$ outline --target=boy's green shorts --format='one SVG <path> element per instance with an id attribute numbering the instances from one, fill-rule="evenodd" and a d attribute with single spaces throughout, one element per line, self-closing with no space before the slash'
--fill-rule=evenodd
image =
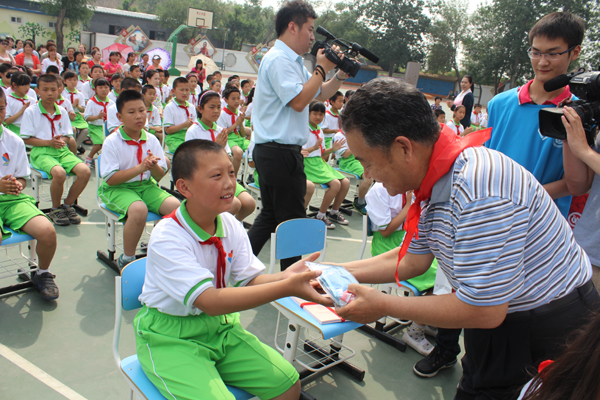
<path id="1" fill-rule="evenodd" d="M 228 143 L 230 148 L 233 149 L 234 146 L 238 146 L 243 150 L 241 151 L 246 151 L 249 146 L 250 142 L 249 140 L 235 133 L 230 133 L 228 136 Z"/>
<path id="2" fill-rule="evenodd" d="M 166 134 L 165 138 L 165 142 L 168 147 L 170 153 L 174 154 L 177 149 L 181 144 L 185 142 L 185 138 L 187 130 L 182 130 L 175 133 L 170 134 Z"/>
<path id="3" fill-rule="evenodd" d="M 11 233 L 3 228 L 6 226 L 19 233 L 25 233 L 19 230 L 30 220 L 38 215 L 45 216 L 35 205 L 35 199 L 31 196 L 22 193 L 19 195 L 4 194 L 0 195 L 0 228 L 2 232 L 2 239 L 6 239 L 10 237 Z"/>
<path id="4" fill-rule="evenodd" d="M 364 168 L 360 162 L 356 160 L 353 154 L 347 158 L 341 158 L 339 161 L 339 166 L 342 171 L 351 173 L 356 175 L 360 177 L 364 174 Z"/>
<path id="5" fill-rule="evenodd" d="M 165 397 L 170 398 L 235 400 L 234 396 L 228 391 L 225 384 L 242 389 L 262 399 L 270 399 L 282 394 L 295 384 L 300 377 L 295 368 L 289 363 L 274 349 L 262 343 L 253 335 L 243 329 L 239 321 L 239 313 L 216 316 L 209 316 L 205 314 L 180 317 L 162 313 L 155 309 L 144 306 L 133 320 L 139 361 L 146 375 Z"/>
<path id="6" fill-rule="evenodd" d="M 159 210 L 164 200 L 172 196 L 160 188 L 153 182 L 149 180 L 138 182 L 125 183 L 113 186 L 110 186 L 104 182 L 98 187 L 98 193 L 100 198 L 108 209 L 119 215 L 119 221 L 125 221 L 128 209 L 133 202 L 140 201 L 145 203 L 149 212 L 153 212 L 160 215 Z"/>
<path id="7" fill-rule="evenodd" d="M 333 136 L 328 137 L 326 136 L 325 135 L 324 140 L 325 148 L 327 149 L 331 148 L 331 144 L 333 140 Z"/>
<path id="8" fill-rule="evenodd" d="M 104 138 L 105 138 L 103 125 L 97 125 L 89 124 L 88 127 L 88 135 L 94 145 L 99 145 L 103 144 Z"/>
<path id="9" fill-rule="evenodd" d="M 80 113 L 76 113 L 76 117 L 71 123 L 74 128 L 82 130 L 84 129 L 88 129 L 88 124 Z"/>
<path id="10" fill-rule="evenodd" d="M 84 162 L 72 153 L 67 146 L 57 149 L 45 146 L 46 147 L 33 147 L 30 154 L 30 159 L 32 166 L 36 169 L 42 170 L 48 174 L 49 179 L 51 179 L 51 170 L 56 166 L 61 166 L 67 173 L 71 173 L 72 169 L 78 164 Z"/>

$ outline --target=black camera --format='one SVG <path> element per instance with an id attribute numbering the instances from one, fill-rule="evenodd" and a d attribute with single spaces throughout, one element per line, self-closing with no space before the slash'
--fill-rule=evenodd
<path id="1" fill-rule="evenodd" d="M 315 58 L 320 48 L 325 49 L 324 53 L 328 60 L 334 63 L 338 68 L 352 77 L 356 76 L 360 69 L 361 64 L 354 59 L 360 54 L 376 64 L 379 60 L 379 57 L 356 43 L 352 43 L 343 39 L 338 39 L 326 30 L 320 26 L 315 31 L 320 35 L 325 36 L 325 41 L 317 41 L 313 46 L 311 53 Z M 346 57 L 342 58 L 337 52 L 333 51 L 331 47 L 333 45 L 338 45 L 342 51 L 341 52 Z"/>
<path id="2" fill-rule="evenodd" d="M 573 101 L 567 105 L 574 109 L 580 117 L 586 134 L 587 141 L 590 146 L 594 145 L 598 123 L 600 119 L 600 71 L 585 72 L 582 68 L 578 70 L 567 75 L 561 75 L 548 81 L 544 85 L 544 89 L 548 92 L 554 91 L 568 84 L 571 92 L 580 99 Z M 539 121 L 540 131 L 542 135 L 561 140 L 567 140 L 566 130 L 562 122 L 563 109 L 562 108 L 545 108 L 539 111 Z"/>

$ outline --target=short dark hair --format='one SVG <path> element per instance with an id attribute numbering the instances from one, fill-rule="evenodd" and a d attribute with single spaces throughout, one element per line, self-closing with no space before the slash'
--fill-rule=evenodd
<path id="1" fill-rule="evenodd" d="M 155 87 L 149 84 L 147 84 L 142 87 L 142 94 L 146 94 L 149 90 L 156 90 Z"/>
<path id="2" fill-rule="evenodd" d="M 554 12 L 543 17 L 535 24 L 529 33 L 529 41 L 531 46 L 536 36 L 545 37 L 549 39 L 563 39 L 567 44 L 569 48 L 582 44 L 585 32 L 585 23 L 583 19 L 576 15 L 566 12 Z"/>
<path id="3" fill-rule="evenodd" d="M 233 80 L 239 80 L 239 75 L 233 75 L 228 78 L 228 82 L 232 81 Z"/>
<path id="4" fill-rule="evenodd" d="M 83 61 L 79 63 L 79 67 L 81 68 L 84 64 L 88 66 L 89 68 L 89 64 L 85 61 Z"/>
<path id="5" fill-rule="evenodd" d="M 206 81 L 209 82 L 210 82 L 212 77 L 213 77 L 213 74 L 210 74 L 206 76 Z"/>
<path id="6" fill-rule="evenodd" d="M 347 90 L 344 95 L 345 99 L 349 99 L 354 93 L 356 91 L 352 90 Z"/>
<path id="7" fill-rule="evenodd" d="M 75 59 L 78 55 L 83 55 L 83 53 L 79 51 L 75 51 L 73 56 L 74 56 Z"/>
<path id="8" fill-rule="evenodd" d="M 124 79 L 124 75 L 120 73 L 114 73 L 110 79 L 111 84 L 114 81 L 121 79 L 121 80 Z"/>
<path id="9" fill-rule="evenodd" d="M 109 86 L 110 88 L 110 84 L 109 81 L 105 78 L 101 77 L 103 78 L 98 78 L 93 82 L 94 86 L 94 88 L 96 88 L 100 86 Z"/>
<path id="10" fill-rule="evenodd" d="M 389 154 L 392 144 L 399 135 L 416 142 L 432 145 L 438 140 L 440 132 L 440 126 L 431 110 L 430 105 L 423 93 L 413 86 L 392 78 L 377 78 L 369 82 L 363 87 L 357 90 L 346 104 L 342 118 L 342 128 L 347 134 L 356 131 L 360 132 L 369 147 L 378 148 Z"/>
<path id="11" fill-rule="evenodd" d="M 216 142 L 210 140 L 194 139 L 183 143 L 178 147 L 173 156 L 172 163 L 172 178 L 173 182 L 177 182 L 180 179 L 191 179 L 198 167 L 199 153 L 214 153 L 225 152 L 225 148 Z"/>
<path id="12" fill-rule="evenodd" d="M 132 101 L 136 100 L 140 100 L 143 101 L 143 99 L 142 94 L 134 90 L 123 90 L 119 95 L 116 102 L 117 112 L 121 113 L 123 108 L 126 103 Z"/>
<path id="13" fill-rule="evenodd" d="M 170 72 L 169 74 L 168 70 L 163 70 L 164 74 L 165 79 L 166 78 L 169 78 L 170 76 Z"/>
<path id="14" fill-rule="evenodd" d="M 440 115 L 445 115 L 445 112 L 443 110 L 439 109 L 435 110 L 434 111 L 434 115 L 436 116 L 436 120 Z"/>
<path id="15" fill-rule="evenodd" d="M 184 77 L 177 77 L 173 82 L 173 89 L 177 89 L 175 88 L 180 84 L 187 84 L 190 82 Z"/>
<path id="16" fill-rule="evenodd" d="M 332 95 L 329 100 L 330 102 L 334 102 L 336 101 L 338 97 L 343 96 L 344 95 L 340 92 L 342 91 L 338 91 Z"/>
<path id="17" fill-rule="evenodd" d="M 234 87 L 227 87 L 223 92 L 223 98 L 228 99 L 232 93 L 240 93 L 240 91 L 238 88 Z"/>
<path id="18" fill-rule="evenodd" d="M 473 108 L 479 108 L 477 107 L 481 108 L 482 106 L 482 105 L 478 103 L 474 105 Z"/>
<path id="19" fill-rule="evenodd" d="M 56 75 L 50 74 L 42 74 L 44 75 L 40 75 L 37 81 L 38 88 L 40 85 L 40 83 L 53 83 L 57 85 L 58 88 L 59 86 L 59 79 Z"/>
<path id="20" fill-rule="evenodd" d="M 323 113 L 323 115 L 326 111 L 326 107 L 325 104 L 317 100 L 313 100 L 309 105 L 309 113 L 312 112 L 316 112 Z"/>
<path id="21" fill-rule="evenodd" d="M 59 74 L 59 69 L 58 67 L 54 65 L 49 65 L 46 70 L 46 74 Z"/>
<path id="22" fill-rule="evenodd" d="M 142 88 L 142 87 L 139 81 L 134 78 L 129 77 L 122 79 L 121 86 L 121 90 L 126 91 L 124 90 L 128 90 L 136 88 Z"/>
<path id="23" fill-rule="evenodd" d="M 96 65 L 96 64 L 91 67 L 90 73 L 94 73 L 92 72 L 96 69 L 100 69 L 104 74 L 104 70 L 102 66 L 100 65 Z"/>
<path id="24" fill-rule="evenodd" d="M 289 23 L 293 22 L 301 28 L 308 20 L 310 18 L 317 19 L 317 15 L 312 6 L 306 2 L 301 0 L 285 1 L 282 6 L 278 11 L 276 15 L 275 22 L 276 35 L 279 37 L 283 34 L 288 27 Z"/>
<path id="25" fill-rule="evenodd" d="M 213 76 L 217 75 L 221 75 L 222 77 L 222 73 L 221 72 L 217 70 L 218 71 L 214 71 L 213 74 Z"/>
<path id="26" fill-rule="evenodd" d="M 139 69 L 139 65 L 137 64 L 131 66 L 129 72 L 130 70 L 130 73 L 135 70 L 138 69 Z"/>
<path id="27" fill-rule="evenodd" d="M 11 85 L 22 86 L 31 84 L 31 78 L 28 74 L 21 72 L 16 72 L 11 75 Z"/>
<path id="28" fill-rule="evenodd" d="M 250 80 L 242 80 L 240 84 L 241 87 L 243 87 L 247 84 L 250 84 L 251 83 Z"/>
<path id="29" fill-rule="evenodd" d="M 0 65 L 0 73 L 4 74 L 13 67 L 12 66 L 10 63 L 3 63 L 1 64 Z"/>
<path id="30" fill-rule="evenodd" d="M 438 100 L 442 100 L 442 97 L 438 96 L 437 95 L 434 99 L 434 101 L 440 99 Z"/>
<path id="31" fill-rule="evenodd" d="M 73 79 L 73 78 L 77 79 L 77 75 L 74 71 L 70 70 L 66 71 L 65 71 L 63 75 L 63 79 L 65 80 L 69 79 Z"/>

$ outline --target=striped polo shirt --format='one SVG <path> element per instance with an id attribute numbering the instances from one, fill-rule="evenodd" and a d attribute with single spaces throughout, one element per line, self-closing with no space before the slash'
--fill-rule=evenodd
<path id="1" fill-rule="evenodd" d="M 575 241 L 571 230 L 553 201 L 533 175 L 511 159 L 499 152 L 482 147 L 465 149 L 456 160 L 452 169 L 434 185 L 431 198 L 427 204 L 423 204 L 423 210 L 419 224 L 419 238 L 414 238 L 408 251 L 415 254 L 434 254 L 441 269 L 446 274 L 460 301 L 476 306 L 490 306 L 509 303 L 508 313 L 529 310 L 564 296 L 591 279 L 591 266 L 588 256 Z"/>

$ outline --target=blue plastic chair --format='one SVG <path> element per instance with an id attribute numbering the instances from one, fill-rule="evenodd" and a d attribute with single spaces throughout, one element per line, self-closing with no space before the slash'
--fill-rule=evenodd
<path id="1" fill-rule="evenodd" d="M 141 367 L 137 355 L 132 355 L 123 359 L 120 358 L 119 351 L 119 343 L 122 315 L 122 310 L 131 311 L 142 307 L 142 305 L 138 299 L 141 294 L 144 282 L 146 269 L 146 258 L 141 258 L 129 264 L 121 271 L 121 276 L 115 277 L 115 320 L 113 340 L 113 356 L 117 367 L 124 377 L 130 388 L 130 399 L 134 394 L 140 398 L 151 400 L 165 399 L 160 392 L 151 382 L 147 377 Z M 253 398 L 254 396 L 238 388 L 227 386 L 231 393 L 239 400 L 245 400 Z"/>
<path id="2" fill-rule="evenodd" d="M 292 219 L 284 222 L 278 225 L 275 232 L 271 234 L 271 243 L 270 264 L 268 272 L 270 274 L 274 272 L 276 261 L 279 260 L 304 255 L 311 254 L 318 251 L 322 251 L 319 260 L 323 260 L 325 256 L 326 246 L 326 228 L 324 222 L 316 219 Z"/>
<path id="3" fill-rule="evenodd" d="M 1 261 L 3 268 L 0 269 L 0 278 L 7 278 L 15 276 L 21 277 L 24 282 L 14 283 L 6 286 L 0 287 L 0 294 L 11 293 L 34 286 L 28 276 L 23 276 L 30 274 L 28 273 L 38 271 L 36 249 L 36 242 L 34 238 L 27 234 L 20 234 L 9 228 L 4 225 L 4 229 L 9 232 L 11 236 L 3 240 L 1 244 L 2 248 L 5 249 L 10 246 L 19 246 L 20 257 L 12 258 L 6 250 L 6 259 Z M 28 246 L 28 254 L 26 255 L 23 250 L 24 243 Z M 20 267 L 27 271 L 27 274 L 18 271 Z"/>

